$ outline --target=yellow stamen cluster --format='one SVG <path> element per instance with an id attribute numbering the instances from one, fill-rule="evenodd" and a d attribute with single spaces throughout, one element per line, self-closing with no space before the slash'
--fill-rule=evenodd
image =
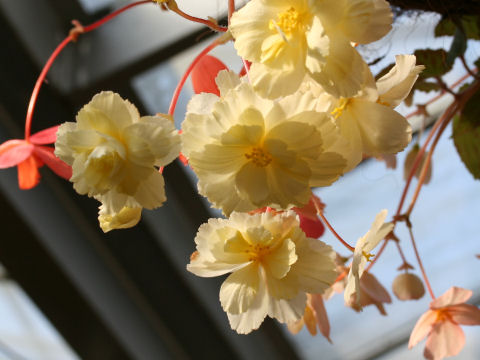
<path id="1" fill-rule="evenodd" d="M 250 153 L 245 154 L 245 157 L 253 162 L 256 166 L 260 167 L 264 167 L 268 165 L 269 165 L 272 160 L 272 156 L 267 152 L 261 148 L 257 147 L 254 147 Z"/>
<path id="2" fill-rule="evenodd" d="M 336 107 L 335 108 L 331 113 L 334 117 L 336 119 L 341 116 L 346 107 L 348 106 L 351 100 L 350 98 L 341 98 L 338 102 Z"/>
<path id="3" fill-rule="evenodd" d="M 270 30 L 277 30 L 282 37 L 283 37 L 285 41 L 292 36 L 292 33 L 297 30 L 300 24 L 300 14 L 292 7 L 286 11 L 277 14 L 277 21 L 270 19 L 269 26 Z"/>
<path id="4" fill-rule="evenodd" d="M 368 262 L 369 262 L 373 261 L 370 259 L 375 256 L 374 254 L 363 252 L 365 251 L 362 251 L 362 255 L 365 257 Z"/>
<path id="5" fill-rule="evenodd" d="M 252 243 L 245 252 L 249 255 L 249 261 L 261 261 L 262 257 L 266 255 L 270 252 L 270 247 L 265 245 L 257 244 L 253 245 Z"/>

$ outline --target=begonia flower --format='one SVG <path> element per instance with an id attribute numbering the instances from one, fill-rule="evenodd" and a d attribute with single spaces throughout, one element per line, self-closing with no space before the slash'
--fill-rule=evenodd
<path id="1" fill-rule="evenodd" d="M 120 219 L 127 209 L 135 209 L 142 208 L 153 209 L 161 206 L 166 199 L 165 194 L 163 177 L 158 169 L 168 164 L 178 156 L 180 148 L 180 138 L 171 120 L 161 116 L 148 116 L 140 117 L 134 105 L 112 92 L 101 92 L 79 111 L 75 122 L 68 122 L 60 125 L 54 153 L 72 167 L 73 174 L 70 180 L 78 193 L 94 197 L 102 203 L 100 211 L 99 221 L 105 223 L 106 219 Z M 132 218 L 132 214 L 137 214 L 139 210 L 128 211 L 130 221 L 117 222 L 111 221 L 109 226 L 103 226 L 104 229 L 121 228 L 129 224 L 134 225 L 136 217 Z"/>
<path id="2" fill-rule="evenodd" d="M 253 0 L 233 14 L 229 28 L 235 40 L 234 44 L 239 55 L 252 62 L 250 77 L 256 90 L 264 96 L 275 98 L 296 92 L 307 74 L 319 82 L 325 90 L 338 96 L 352 97 L 359 91 L 364 80 L 364 61 L 352 45 L 353 42 L 364 44 L 377 40 L 384 36 L 391 29 L 392 15 L 388 2 L 382 0 Z"/>
<path id="3" fill-rule="evenodd" d="M 376 217 L 369 231 L 356 242 L 352 263 L 348 275 L 344 295 L 345 302 L 349 303 L 353 294 L 356 294 L 354 304 L 360 304 L 360 280 L 364 272 L 365 265 L 372 255 L 370 253 L 387 234 L 391 232 L 394 226 L 392 223 L 384 223 L 387 215 L 387 210 L 382 210 Z"/>
<path id="4" fill-rule="evenodd" d="M 279 213 L 268 211 L 252 214 L 233 212 L 229 219 L 211 219 L 200 227 L 195 240 L 197 250 L 192 256 L 187 270 L 199 276 L 210 277 L 231 273 L 221 286 L 220 293 L 220 300 L 222 307 L 227 313 L 231 327 L 239 333 L 246 334 L 259 327 L 267 315 L 285 323 L 298 320 L 304 313 L 306 302 L 306 292 L 320 294 L 331 285 L 336 276 L 334 260 L 335 254 L 331 247 L 318 240 L 306 237 L 299 225 L 299 220 L 293 211 Z"/>
<path id="5" fill-rule="evenodd" d="M 462 349 L 465 343 L 465 336 L 460 325 L 480 325 L 480 310 L 475 306 L 465 303 L 472 295 L 472 291 L 456 287 L 452 287 L 441 296 L 433 300 L 430 304 L 430 309 L 419 318 L 410 336 L 408 347 L 411 348 L 427 337 L 424 353 L 425 358 L 431 360 L 440 360 L 444 358 L 457 355 Z"/>
<path id="6" fill-rule="evenodd" d="M 409 93 L 424 66 L 415 65 L 416 58 L 412 55 L 397 55 L 396 60 L 396 65 L 384 76 L 376 82 L 367 66 L 365 70 L 367 75 L 361 91 L 353 97 L 334 97 L 324 93 L 322 89 L 310 82 L 308 88 L 319 99 L 317 103 L 317 111 L 328 111 L 333 117 L 343 137 L 349 141 L 351 153 L 342 155 L 348 160 L 347 170 L 351 169 L 361 161 L 364 155 L 371 156 L 380 156 L 386 154 L 395 154 L 404 149 L 412 139 L 412 129 L 405 117 L 393 110 Z"/>
<path id="7" fill-rule="evenodd" d="M 326 311 L 322 295 L 320 294 L 307 294 L 307 302 L 304 314 L 299 320 L 287 324 L 288 330 L 294 335 L 298 333 L 303 327 L 305 325 L 311 335 L 314 336 L 317 334 L 317 327 L 325 338 L 331 343 L 330 334 L 330 325 Z"/>
<path id="8" fill-rule="evenodd" d="M 305 98 L 299 94 L 277 101 L 262 98 L 256 94 L 249 84 L 241 82 L 237 75 L 223 71 L 216 77 L 221 97 L 204 93 L 193 97 L 188 106 L 186 118 L 182 125 L 182 152 L 188 159 L 189 163 L 199 179 L 198 186 L 199 192 L 227 215 L 234 211 L 250 211 L 267 206 L 278 207 L 285 209 L 294 206 L 301 207 L 307 204 L 312 195 L 311 186 L 327 186 L 334 182 L 343 172 L 346 163 L 342 156 L 328 149 L 337 140 L 338 134 L 336 127 L 326 114 L 308 110 L 304 112 L 302 103 L 310 100 L 310 95 Z"/>
<path id="9" fill-rule="evenodd" d="M 19 188 L 25 190 L 35 187 L 40 182 L 40 172 L 37 170 L 45 164 L 56 174 L 61 177 L 68 180 L 72 174 L 71 167 L 54 155 L 54 148 L 41 145 L 53 143 L 56 141 L 56 134 L 59 126 L 55 126 L 39 132 L 30 136 L 28 140 L 20 139 L 9 140 L 0 145 L 0 169 L 17 166 Z"/>

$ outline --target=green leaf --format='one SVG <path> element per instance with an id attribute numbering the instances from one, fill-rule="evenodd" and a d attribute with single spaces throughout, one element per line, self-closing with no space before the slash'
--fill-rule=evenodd
<path id="1" fill-rule="evenodd" d="M 456 28 L 455 35 L 446 59 L 446 60 L 448 64 L 453 65 L 454 62 L 457 57 L 462 56 L 465 52 L 467 48 L 467 39 L 464 32 L 460 29 Z"/>
<path id="2" fill-rule="evenodd" d="M 425 78 L 432 77 L 441 76 L 451 70 L 452 64 L 447 62 L 447 52 L 442 49 L 435 50 L 429 49 L 423 49 L 421 50 L 416 50 L 414 54 L 417 60 L 417 65 L 425 65 L 425 69 L 420 75 L 421 78 Z"/>
<path id="3" fill-rule="evenodd" d="M 475 179 L 480 179 L 480 106 L 478 106 L 480 99 L 480 91 L 477 91 L 475 95 L 467 102 L 460 116 L 455 117 L 453 123 L 453 140 L 462 161 Z"/>
<path id="4" fill-rule="evenodd" d="M 464 16 L 453 21 L 451 18 L 445 18 L 439 21 L 435 29 L 435 37 L 446 36 L 454 36 L 456 29 L 460 27 L 463 31 L 467 39 L 471 39 L 480 40 L 480 17 L 471 15 L 469 16 Z M 456 23 L 459 25 L 457 27 Z"/>
<path id="5" fill-rule="evenodd" d="M 428 82 L 423 79 L 418 79 L 415 84 L 414 87 L 414 89 L 426 92 L 437 91 L 441 90 L 441 88 L 439 84 L 437 83 Z"/>

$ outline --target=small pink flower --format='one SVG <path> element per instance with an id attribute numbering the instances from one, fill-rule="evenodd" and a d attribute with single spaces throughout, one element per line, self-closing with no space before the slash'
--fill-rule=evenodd
<path id="1" fill-rule="evenodd" d="M 30 136 L 29 140 L 19 139 L 8 140 L 0 145 L 0 169 L 17 166 L 18 174 L 19 188 L 24 190 L 33 188 L 37 185 L 40 179 L 40 175 L 38 169 L 45 164 L 59 176 L 68 180 L 72 174 L 71 167 L 54 155 L 54 148 L 45 146 L 40 146 L 55 142 L 58 126 L 54 126 Z"/>
<path id="2" fill-rule="evenodd" d="M 408 347 L 411 348 L 421 341 L 423 338 L 427 337 L 424 353 L 425 358 L 431 360 L 439 360 L 451 356 L 457 355 L 461 350 L 465 343 L 465 335 L 459 325 L 480 325 L 480 309 L 474 306 L 465 303 L 472 295 L 472 291 L 456 287 L 452 287 L 445 293 L 441 296 L 433 300 L 430 304 L 430 309 L 419 318 L 411 334 Z"/>

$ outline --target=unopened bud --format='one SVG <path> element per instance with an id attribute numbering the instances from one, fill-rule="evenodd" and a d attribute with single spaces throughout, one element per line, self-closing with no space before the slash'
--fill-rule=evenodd
<path id="1" fill-rule="evenodd" d="M 394 281 L 392 287 L 394 293 L 398 299 L 403 301 L 410 300 L 417 300 L 423 297 L 425 293 L 425 289 L 423 283 L 419 277 L 411 273 L 404 273 L 397 276 Z"/>

